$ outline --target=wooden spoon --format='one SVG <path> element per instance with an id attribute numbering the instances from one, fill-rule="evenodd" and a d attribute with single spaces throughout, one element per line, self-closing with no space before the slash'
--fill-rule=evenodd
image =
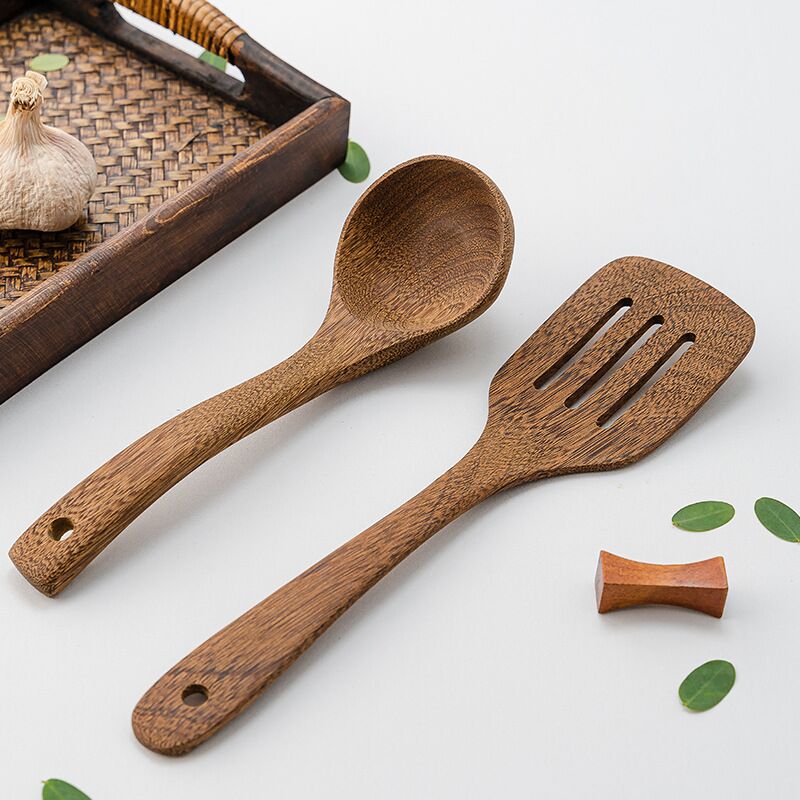
<path id="1" fill-rule="evenodd" d="M 328 310 L 320 329 L 298 352 L 272 369 L 182 413 L 135 442 L 75 487 L 29 528 L 11 548 L 10 557 L 24 577 L 42 593 L 52 596 L 61 591 L 124 529 L 166 491 L 207 460 L 244 437 L 330 389 L 398 359 L 472 321 L 494 302 L 505 281 L 512 257 L 514 236 L 511 213 L 501 193 L 486 175 L 461 160 L 430 155 L 407 162 L 386 173 L 362 195 L 345 222 L 337 250 L 332 293 Z"/>
<path id="2" fill-rule="evenodd" d="M 643 258 L 626 258 L 608 264 L 585 283 L 500 369 L 490 386 L 488 423 L 476 444 L 456 465 L 408 502 L 307 570 L 208 640 L 169 671 L 143 697 L 132 714 L 135 734 L 148 749 L 173 756 L 193 749 L 243 710 L 357 599 L 426 540 L 464 512 L 500 490 L 528 481 L 564 474 L 619 468 L 642 458 L 674 433 L 717 389 L 747 354 L 754 337 L 754 323 L 742 309 L 712 287 L 673 267 Z M 620 308 L 630 308 L 591 346 L 582 350 Z M 660 327 L 623 365 L 622 360 L 649 328 Z M 693 344 L 675 360 L 681 345 Z"/>

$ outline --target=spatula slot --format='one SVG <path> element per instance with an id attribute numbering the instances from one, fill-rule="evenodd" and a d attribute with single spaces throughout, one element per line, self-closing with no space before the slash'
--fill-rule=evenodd
<path id="1" fill-rule="evenodd" d="M 642 396 L 667 373 L 670 368 L 689 350 L 695 341 L 695 335 L 690 333 L 679 338 L 672 347 L 653 366 L 621 399 L 596 420 L 599 427 L 607 428 L 614 424 Z"/>
<path id="2" fill-rule="evenodd" d="M 633 334 L 622 345 L 614 355 L 600 367 L 594 375 L 565 401 L 565 405 L 569 408 L 577 408 L 592 394 L 609 380 L 616 370 L 622 367 L 648 340 L 664 324 L 664 317 L 657 315 L 648 320 Z"/>
<path id="3" fill-rule="evenodd" d="M 632 298 L 623 298 L 612 306 L 608 310 L 582 338 L 555 363 L 534 381 L 534 388 L 539 389 L 544 389 L 556 380 L 587 351 L 614 325 L 627 313 L 633 303 Z"/>

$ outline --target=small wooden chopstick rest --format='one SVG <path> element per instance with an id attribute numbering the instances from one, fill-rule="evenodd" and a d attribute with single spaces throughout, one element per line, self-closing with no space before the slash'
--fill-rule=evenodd
<path id="1" fill-rule="evenodd" d="M 672 605 L 690 608 L 718 618 L 722 616 L 728 591 L 727 577 L 723 557 L 718 557 L 693 563 L 664 565 L 644 563 L 623 558 L 601 550 L 595 578 L 595 589 L 599 613 L 647 604 Z"/>

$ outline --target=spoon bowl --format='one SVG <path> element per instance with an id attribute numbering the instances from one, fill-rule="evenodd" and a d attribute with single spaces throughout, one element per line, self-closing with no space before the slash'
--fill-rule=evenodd
<path id="1" fill-rule="evenodd" d="M 356 319 L 369 325 L 404 334 L 431 333 L 445 334 L 475 317 L 493 302 L 505 282 L 513 248 L 513 229 L 510 210 L 495 184 L 485 175 L 462 161 L 433 155 L 402 164 L 382 177 L 363 195 L 345 222 L 336 257 L 334 293 Z"/>

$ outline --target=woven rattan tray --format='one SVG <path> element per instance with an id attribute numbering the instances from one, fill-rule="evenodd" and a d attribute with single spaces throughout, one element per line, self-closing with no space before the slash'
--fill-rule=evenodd
<path id="1" fill-rule="evenodd" d="M 30 59 L 44 52 L 65 53 L 71 60 L 63 70 L 49 74 L 43 120 L 76 135 L 93 151 L 99 169 L 98 186 L 83 221 L 64 232 L 0 231 L 0 402 L 341 163 L 346 150 L 349 104 L 269 54 L 212 6 L 202 0 L 126 0 L 120 3 L 224 56 L 243 70 L 245 84 L 127 24 L 109 0 L 52 0 L 48 3 L 13 0 L 0 9 L 0 92 L 7 96 L 12 80 L 23 74 Z"/>

